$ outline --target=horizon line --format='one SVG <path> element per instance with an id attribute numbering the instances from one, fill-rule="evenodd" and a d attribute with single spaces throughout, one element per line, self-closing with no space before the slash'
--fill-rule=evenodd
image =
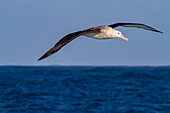
<path id="1" fill-rule="evenodd" d="M 0 65 L 0 67 L 14 66 L 23 67 L 21 66 L 25 67 L 23 66 L 27 67 L 25 66 L 32 67 L 45 67 L 50 66 L 48 67 L 52 66 L 50 67 L 55 66 L 59 66 L 63 67 L 61 66 L 66 67 L 80 67 L 78 66 L 83 67 L 170 67 L 170 65 L 25 65 L 19 64 L 21 65 Z"/>

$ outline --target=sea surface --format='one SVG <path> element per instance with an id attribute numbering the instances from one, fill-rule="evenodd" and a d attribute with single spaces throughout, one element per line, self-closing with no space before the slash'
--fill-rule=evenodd
<path id="1" fill-rule="evenodd" d="M 170 66 L 158 67 L 149 67 L 145 66 L 143 67 L 109 66 L 104 67 L 86 66 L 0 66 L 0 113 L 170 113 Z"/>

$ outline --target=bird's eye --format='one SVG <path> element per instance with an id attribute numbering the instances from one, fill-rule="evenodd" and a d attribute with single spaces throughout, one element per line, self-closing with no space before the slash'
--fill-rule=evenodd
<path id="1" fill-rule="evenodd" d="M 118 34 L 120 34 L 119 32 Z"/>

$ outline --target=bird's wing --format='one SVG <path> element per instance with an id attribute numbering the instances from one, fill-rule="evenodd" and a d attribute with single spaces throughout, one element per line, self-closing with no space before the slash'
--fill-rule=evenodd
<path id="1" fill-rule="evenodd" d="M 114 28 L 119 26 L 128 27 L 135 27 L 144 29 L 156 32 L 163 33 L 163 32 L 157 30 L 151 27 L 144 24 L 136 23 L 116 23 L 108 26 Z"/>
<path id="2" fill-rule="evenodd" d="M 85 30 L 72 33 L 69 34 L 64 37 L 60 40 L 49 50 L 41 57 L 38 59 L 38 61 L 43 59 L 53 54 L 59 50 L 64 46 L 70 42 L 74 39 L 80 36 L 81 35 L 83 35 L 87 33 L 96 32 L 100 32 L 100 29 L 92 28 L 87 29 Z"/>

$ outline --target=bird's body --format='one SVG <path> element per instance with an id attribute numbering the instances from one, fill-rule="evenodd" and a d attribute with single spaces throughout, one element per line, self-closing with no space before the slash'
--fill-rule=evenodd
<path id="1" fill-rule="evenodd" d="M 110 27 L 106 26 L 102 25 L 104 26 L 99 26 L 92 28 L 89 29 L 97 29 L 95 30 L 99 29 L 100 31 L 90 33 L 84 34 L 84 36 L 93 38 L 98 39 L 111 39 L 113 36 L 114 29 L 113 29 Z"/>
<path id="2" fill-rule="evenodd" d="M 156 32 L 162 33 L 162 32 L 157 30 L 153 28 L 143 24 L 133 23 L 115 23 L 117 24 L 113 24 L 108 26 L 103 25 L 101 26 L 94 27 L 80 31 L 72 33 L 69 34 L 64 37 L 55 44 L 54 47 L 53 47 L 49 50 L 41 57 L 37 60 L 41 60 L 53 54 L 59 50 L 68 43 L 74 39 L 82 35 L 84 35 L 84 36 L 93 38 L 98 39 L 105 39 L 120 38 L 125 40 L 128 41 L 128 39 L 124 37 L 120 31 L 113 29 L 114 28 L 119 26 L 128 27 L 135 27 L 144 29 Z"/>

